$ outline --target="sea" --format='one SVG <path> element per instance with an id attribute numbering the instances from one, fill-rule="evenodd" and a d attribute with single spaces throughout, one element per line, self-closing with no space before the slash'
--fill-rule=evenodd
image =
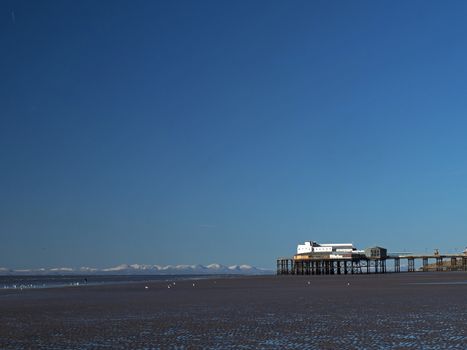
<path id="1" fill-rule="evenodd" d="M 119 284 L 143 282 L 160 281 L 196 280 L 210 278 L 217 278 L 221 277 L 225 278 L 233 276 L 219 275 L 48 275 L 24 276 L 19 275 L 9 276 L 0 276 L 0 289 L 8 290 L 17 289 L 41 289 L 48 288 L 71 287 L 87 286 L 92 285 Z"/>

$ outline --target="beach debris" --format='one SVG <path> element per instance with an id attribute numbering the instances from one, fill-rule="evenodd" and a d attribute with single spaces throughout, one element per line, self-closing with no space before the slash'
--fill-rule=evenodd
<path id="1" fill-rule="evenodd" d="M 307 284 L 310 285 L 310 281 L 308 281 Z"/>
<path id="2" fill-rule="evenodd" d="M 350 282 L 349 283 L 348 281 L 347 286 L 350 286 Z"/>
<path id="3" fill-rule="evenodd" d="M 169 290 L 171 287 L 170 283 L 167 287 Z"/>
<path id="4" fill-rule="evenodd" d="M 176 284 L 176 282 L 173 282 L 174 287 Z"/>
<path id="5" fill-rule="evenodd" d="M 195 287 L 195 283 L 193 283 L 192 286 Z"/>
<path id="6" fill-rule="evenodd" d="M 143 287 L 146 289 L 149 289 L 149 287 L 147 286 Z"/>

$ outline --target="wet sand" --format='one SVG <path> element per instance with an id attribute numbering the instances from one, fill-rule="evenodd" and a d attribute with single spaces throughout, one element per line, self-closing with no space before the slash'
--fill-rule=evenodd
<path id="1" fill-rule="evenodd" d="M 210 279 L 195 281 L 179 281 L 169 289 L 167 282 L 138 283 L 118 285 L 74 287 L 38 290 L 0 290 L 0 349 L 241 349 L 467 349 L 467 273 L 410 273 L 378 275 L 328 276 L 275 276 Z"/>

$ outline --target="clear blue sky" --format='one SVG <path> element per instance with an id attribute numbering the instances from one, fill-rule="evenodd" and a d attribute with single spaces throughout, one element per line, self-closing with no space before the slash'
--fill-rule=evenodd
<path id="1" fill-rule="evenodd" d="M 376 243 L 394 251 L 462 250 L 467 244 L 467 2 L 461 1 L 7 1 L 0 2 L 0 265 L 14 268 L 48 266 L 107 266 L 120 263 L 245 263 L 272 268 L 277 256 L 292 255 L 299 241 L 354 242 L 359 249 Z"/>

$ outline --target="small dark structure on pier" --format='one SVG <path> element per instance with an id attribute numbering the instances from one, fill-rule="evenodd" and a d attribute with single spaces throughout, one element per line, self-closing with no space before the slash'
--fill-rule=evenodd
<path id="1" fill-rule="evenodd" d="M 373 247 L 366 248 L 364 251 L 366 257 L 372 259 L 383 259 L 387 258 L 387 249 L 377 246 Z"/>
<path id="2" fill-rule="evenodd" d="M 298 254 L 291 258 L 277 258 L 277 275 L 319 275 L 377 273 L 395 272 L 397 273 L 401 272 L 401 260 L 407 260 L 407 272 L 426 271 L 467 271 L 467 254 L 444 254 L 422 255 L 388 255 L 385 248 L 377 247 L 365 248 L 365 254 L 352 254 L 352 256 L 347 258 L 333 258 L 330 256 L 316 256 L 304 254 Z M 422 264 L 420 268 L 416 270 L 416 262 L 418 259 Z M 388 271 L 387 267 L 392 261 L 393 269 Z"/>

